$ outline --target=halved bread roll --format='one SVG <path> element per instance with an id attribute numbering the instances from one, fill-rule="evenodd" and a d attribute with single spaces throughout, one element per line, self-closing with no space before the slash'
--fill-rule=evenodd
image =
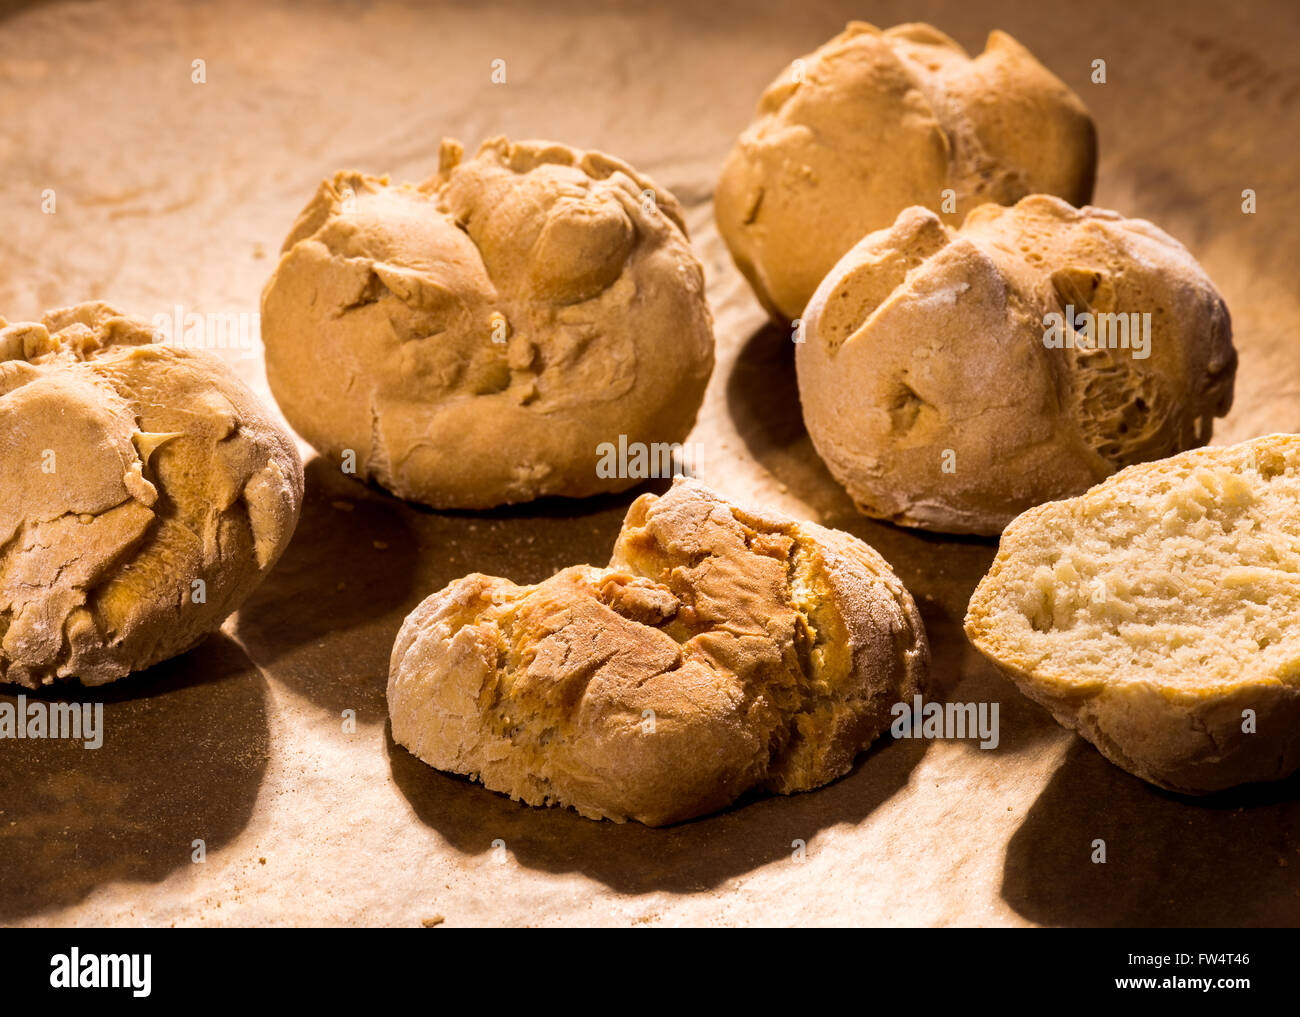
<path id="1" fill-rule="evenodd" d="M 996 560 L 972 596 L 964 628 L 975 646 L 1061 723 L 1089 740 L 1113 763 L 1154 784 L 1183 793 L 1206 793 L 1243 783 L 1283 778 L 1300 767 L 1300 449 L 1300 435 L 1278 434 L 1232 446 L 1198 449 L 1163 460 L 1129 467 L 1079 497 L 1037 506 L 1015 519 L 1004 533 Z"/>

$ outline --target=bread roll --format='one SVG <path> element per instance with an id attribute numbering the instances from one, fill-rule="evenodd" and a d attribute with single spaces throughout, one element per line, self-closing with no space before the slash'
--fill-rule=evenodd
<path id="1" fill-rule="evenodd" d="M 780 73 L 762 96 L 754 120 L 741 135 L 726 162 L 714 196 L 718 226 L 738 266 L 774 318 L 796 320 L 825 274 L 866 233 L 889 226 L 901 210 L 917 204 L 942 213 L 945 222 L 957 226 L 972 208 L 984 202 L 1010 204 L 1031 193 L 1051 193 L 1080 206 L 1091 199 L 1096 160 L 1095 128 L 1081 100 L 1006 32 L 992 31 L 983 52 L 973 59 L 954 41 L 928 24 L 903 24 L 883 32 L 871 25 L 854 21 L 837 37 Z"/>
<path id="2" fill-rule="evenodd" d="M 566 805 L 589 817 L 663 825 L 721 809 L 751 789 L 788 793 L 817 787 L 846 773 L 857 755 L 888 727 L 891 705 L 920 693 L 928 662 L 928 644 L 913 600 L 884 560 L 864 542 L 844 533 L 732 505 L 695 480 L 679 479 L 665 496 L 642 495 L 631 506 L 607 568 L 575 565 L 532 587 L 476 573 L 427 598 L 405 621 L 392 652 L 388 696 L 393 738 L 431 766 L 469 776 L 530 805 Z"/>
<path id="3" fill-rule="evenodd" d="M 949 532 L 994 534 L 1031 505 L 1078 494 L 1123 466 L 1173 454 L 1209 441 L 1214 419 L 1231 406 L 1236 364 L 1228 309 L 1206 274 L 1182 245 L 1150 223 L 1092 207 L 1076 209 L 1057 198 L 1035 194 L 1011 207 L 980 205 L 956 231 L 927 209 L 907 208 L 890 228 L 867 235 L 831 271 L 808 306 L 795 360 L 807 431 L 826 465 L 864 513 L 900 524 Z"/>
<path id="4" fill-rule="evenodd" d="M 713 363 L 713 334 L 701 267 L 689 248 L 680 207 L 672 195 L 612 156 L 545 142 L 511 142 L 490 140 L 467 162 L 457 142 L 444 141 L 438 173 L 417 188 L 354 172 L 340 173 L 322 186 L 298 219 L 263 295 L 262 324 L 270 386 L 291 425 L 326 457 L 361 479 L 372 479 L 400 497 L 442 508 L 483 508 L 550 495 L 583 496 L 630 487 L 638 478 L 599 475 L 597 447 L 625 435 L 629 443 L 681 443 L 693 424 Z"/>
<path id="5" fill-rule="evenodd" d="M 1280 779 L 1300 768 L 1300 479 L 1300 435 L 1272 435 L 1229 447 L 1211 447 L 1126 469 L 1079 497 L 1038 506 L 1015 520 L 1003 535 L 997 558 L 971 599 L 965 625 L 970 640 L 1029 697 L 1047 708 L 1060 723 L 1087 738 L 1113 763 L 1158 786 L 1184 793 L 1210 792 L 1248 782 Z"/>
<path id="6" fill-rule="evenodd" d="M 185 651 L 214 630 L 250 594 L 279 558 L 296 526 L 303 490 L 302 467 L 294 442 L 220 360 L 204 354 L 152 344 L 152 331 L 102 303 L 89 303 L 48 313 L 41 323 L 0 323 L 0 512 L 0 680 L 34 688 L 68 678 L 99 686 Z"/>

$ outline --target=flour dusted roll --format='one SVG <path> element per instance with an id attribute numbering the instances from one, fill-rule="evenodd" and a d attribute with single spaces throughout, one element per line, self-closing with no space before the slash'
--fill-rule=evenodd
<path id="1" fill-rule="evenodd" d="M 302 466 L 292 438 L 221 361 L 205 354 L 153 344 L 152 330 L 100 302 L 49 312 L 40 323 L 0 323 L 0 574 L 0 680 L 33 688 L 74 678 L 89 686 L 105 684 L 187 650 L 211 632 L 252 592 L 280 557 L 296 526 L 303 490 Z"/>
<path id="2" fill-rule="evenodd" d="M 349 171 L 325 182 L 294 225 L 263 296 L 262 321 L 269 384 L 288 421 L 320 453 L 360 479 L 371 479 L 401 497 L 442 508 L 483 508 L 551 495 L 582 496 L 628 488 L 638 479 L 597 471 L 598 447 L 606 443 L 680 443 L 693 425 L 713 364 L 713 335 L 701 268 L 689 246 L 680 207 L 672 195 L 618 159 L 549 142 L 511 142 L 499 137 L 465 160 L 459 143 L 444 141 L 437 174 L 417 187 Z"/>
<path id="3" fill-rule="evenodd" d="M 393 738 L 431 766 L 472 777 L 529 805 L 568 805 L 587 817 L 663 825 L 721 809 L 749 790 L 789 793 L 814 788 L 846 773 L 857 755 L 890 725 L 890 706 L 920 693 L 928 664 L 928 644 L 914 601 L 884 560 L 866 544 L 848 534 L 733 505 L 697 481 L 679 479 L 665 496 L 644 495 L 631 506 L 607 568 L 575 565 L 532 587 L 485 575 L 468 575 L 426 599 L 405 621 L 392 652 L 388 693 Z"/>
<path id="4" fill-rule="evenodd" d="M 988 204 L 975 208 L 959 230 L 946 225 L 931 210 L 905 209 L 892 226 L 863 237 L 823 281 L 805 313 L 803 341 L 795 346 L 798 382 L 805 423 L 817 451 L 863 513 L 900 524 L 948 532 L 995 534 L 1019 513 L 1040 502 L 1077 495 L 1123 466 L 1176 453 L 1209 441 L 1215 419 L 1230 408 L 1237 361 L 1227 308 L 1207 274 L 1181 244 L 1147 221 L 1092 207 L 1077 209 L 1052 196 L 1033 195 L 1010 207 Z"/>
<path id="5" fill-rule="evenodd" d="M 983 52 L 974 58 L 941 31 L 927 24 L 904 24 L 885 30 L 854 21 L 838 36 L 785 69 L 764 92 L 752 123 L 740 135 L 726 162 L 714 194 L 717 225 L 736 262 L 769 312 L 778 319 L 797 319 L 824 275 L 866 233 L 889 226 L 903 209 L 916 205 L 931 208 L 955 227 L 980 202 L 1010 204 L 1031 193 L 1050 193 L 1081 206 L 1091 199 L 1096 160 L 1095 128 L 1081 100 L 1006 32 L 992 31 Z"/>

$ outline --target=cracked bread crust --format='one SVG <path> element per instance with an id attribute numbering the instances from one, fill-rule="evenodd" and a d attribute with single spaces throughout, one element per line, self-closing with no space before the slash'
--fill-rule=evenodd
<path id="1" fill-rule="evenodd" d="M 1300 602 L 1300 435 L 1271 435 L 1233 446 L 1200 449 L 1126 469 L 1079 497 L 1038 506 L 1015 520 L 1004 532 L 997 557 L 971 599 L 964 627 L 971 642 L 1030 698 L 1044 706 L 1060 723 L 1093 743 L 1111 762 L 1159 787 L 1191 795 L 1216 791 L 1240 784 L 1281 779 L 1300 768 L 1300 635 L 1294 626 Z"/>
<path id="2" fill-rule="evenodd" d="M 817 451 L 863 513 L 900 524 L 947 532 L 994 534 L 1031 505 L 1079 494 L 1125 465 L 1166 457 L 1209 441 L 1215 419 L 1231 407 L 1237 359 L 1226 305 L 1204 271 L 1182 245 L 1150 223 L 1096 207 L 1074 208 L 1058 198 L 1035 194 L 1012 206 L 980 205 L 957 231 L 924 207 L 906 209 L 892 227 L 865 236 L 831 271 L 808 306 L 795 359 L 804 418 Z M 1096 316 L 1151 314 L 1147 357 L 1122 348 L 1045 347 L 1046 315 L 1063 315 L 1067 307 Z"/>
<path id="3" fill-rule="evenodd" d="M 741 134 L 727 160 L 715 191 L 718 227 L 736 263 L 769 313 L 778 320 L 798 319 L 817 286 L 836 261 L 867 233 L 888 226 L 903 209 L 916 205 L 932 208 L 954 227 L 981 202 L 1012 203 L 1031 193 L 1054 193 L 1078 205 L 1091 200 L 1097 155 L 1094 125 L 1080 99 L 1006 32 L 991 32 L 984 51 L 974 58 L 948 36 L 928 24 L 903 24 L 884 31 L 865 23 L 852 21 L 842 33 L 780 74 L 764 92 L 752 122 Z M 950 190 L 953 206 L 945 211 L 945 192 Z"/>
<path id="4" fill-rule="evenodd" d="M 720 810 L 751 790 L 787 793 L 814 788 L 847 773 L 856 757 L 888 727 L 891 705 L 921 692 L 928 666 L 929 649 L 915 602 L 885 561 L 865 543 L 845 533 L 731 505 L 698 481 L 679 479 L 665 496 L 643 495 L 631 505 L 608 567 L 574 566 L 532 587 L 480 574 L 465 576 L 422 602 L 403 624 L 392 653 L 387 696 L 394 740 L 434 767 L 468 776 L 529 805 L 565 805 L 588 817 L 664 825 Z"/>
<path id="5" fill-rule="evenodd" d="M 713 367 L 714 343 L 701 266 L 690 249 L 680 207 L 672 195 L 614 157 L 547 142 L 512 142 L 498 137 L 466 161 L 458 142 L 444 140 L 437 174 L 418 187 L 347 171 L 324 183 L 290 231 L 279 264 L 263 292 L 262 321 L 269 385 L 291 425 L 324 456 L 338 464 L 350 449 L 359 479 L 372 479 L 400 497 L 442 508 L 479 509 L 551 495 L 578 497 L 632 487 L 636 478 L 598 476 L 596 446 L 625 434 L 629 443 L 680 443 L 692 427 Z"/>
<path id="6" fill-rule="evenodd" d="M 152 344 L 152 331 L 103 303 L 88 303 L 48 313 L 41 323 L 0 323 L 0 461 L 6 481 L 0 489 L 0 680 L 34 688 L 64 679 L 99 686 L 186 651 L 214 629 L 247 597 L 279 558 L 295 528 L 303 490 L 302 466 L 292 437 L 268 418 L 255 397 L 214 357 Z"/>

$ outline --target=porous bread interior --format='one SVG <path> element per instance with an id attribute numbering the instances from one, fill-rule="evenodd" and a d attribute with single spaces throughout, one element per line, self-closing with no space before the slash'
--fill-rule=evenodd
<path id="1" fill-rule="evenodd" d="M 1006 533 L 1003 550 L 1011 555 L 993 570 L 972 606 L 972 636 L 985 637 L 998 659 L 1065 682 L 1146 681 L 1183 693 L 1261 679 L 1300 681 L 1300 510 L 1300 436 L 1278 436 L 1227 448 L 1197 450 L 1165 461 L 1131 468 L 1082 496 L 1026 513 Z"/>

